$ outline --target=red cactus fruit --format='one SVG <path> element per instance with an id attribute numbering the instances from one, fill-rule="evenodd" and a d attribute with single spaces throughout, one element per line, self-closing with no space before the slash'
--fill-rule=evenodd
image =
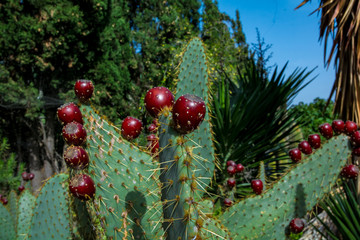
<path id="1" fill-rule="evenodd" d="M 77 175 L 76 175 L 70 180 L 69 187 L 70 192 L 76 197 L 82 200 L 87 200 L 91 199 L 95 196 L 95 192 L 96 190 L 94 182 L 91 177 L 85 174 L 79 174 Z"/>
<path id="2" fill-rule="evenodd" d="M 324 123 L 319 126 L 319 131 L 321 134 L 323 136 L 328 139 L 332 138 L 333 136 L 333 131 L 331 125 L 328 123 Z"/>
<path id="3" fill-rule="evenodd" d="M 156 155 L 158 153 L 159 149 L 159 142 L 157 138 L 155 140 L 151 141 L 148 142 L 147 147 L 151 152 L 154 156 L 154 154 Z"/>
<path id="4" fill-rule="evenodd" d="M 293 233 L 297 233 L 295 234 L 302 232 L 305 226 L 304 221 L 299 218 L 296 218 L 292 219 L 289 225 L 290 227 L 290 231 Z"/>
<path id="5" fill-rule="evenodd" d="M 262 193 L 263 187 L 263 182 L 261 180 L 257 179 L 253 180 L 251 182 L 251 187 L 253 190 L 255 194 L 260 195 Z"/>
<path id="6" fill-rule="evenodd" d="M 307 155 L 312 153 L 312 149 L 309 143 L 307 142 L 309 141 L 303 141 L 298 144 L 298 148 L 302 153 L 307 154 Z"/>
<path id="7" fill-rule="evenodd" d="M 227 198 L 224 199 L 224 204 L 226 207 L 230 207 L 232 204 L 233 203 L 231 199 Z"/>
<path id="8" fill-rule="evenodd" d="M 144 101 L 146 109 L 151 116 L 156 117 L 157 117 L 161 110 L 167 107 L 170 108 L 174 103 L 174 96 L 170 91 L 170 90 L 165 87 L 157 87 L 150 89 L 146 94 Z"/>
<path id="9" fill-rule="evenodd" d="M 240 163 L 235 165 L 237 166 L 234 168 L 236 168 L 236 172 L 239 173 L 243 172 L 244 170 L 244 166 Z"/>
<path id="10" fill-rule="evenodd" d="M 236 184 L 236 180 L 233 178 L 229 178 L 227 181 L 227 185 L 229 188 L 233 188 Z"/>
<path id="11" fill-rule="evenodd" d="M 341 120 L 334 120 L 332 123 L 332 127 L 334 132 L 337 134 L 343 133 L 345 130 L 345 123 Z"/>
<path id="12" fill-rule="evenodd" d="M 351 164 L 346 166 L 342 169 L 341 174 L 342 176 L 346 178 L 351 178 L 349 179 L 356 178 L 358 176 L 359 172 L 359 168 L 355 165 L 354 165 Z"/>
<path id="13" fill-rule="evenodd" d="M 29 173 L 25 172 L 24 171 L 21 175 L 23 180 L 25 181 L 29 181 L 30 180 L 29 177 Z"/>
<path id="14" fill-rule="evenodd" d="M 359 156 L 360 156 L 360 147 L 356 147 L 358 148 L 354 148 L 352 152 L 354 154 L 352 155 Z"/>
<path id="15" fill-rule="evenodd" d="M 94 89 L 94 87 L 91 81 L 90 80 L 86 80 L 82 79 L 81 80 L 77 80 L 75 84 L 74 89 L 76 95 L 79 99 L 80 101 L 84 102 L 90 99 L 93 93 Z"/>
<path id="16" fill-rule="evenodd" d="M 35 174 L 33 173 L 29 173 L 28 175 L 28 179 L 31 180 L 33 180 L 35 176 Z"/>
<path id="17" fill-rule="evenodd" d="M 308 142 L 312 148 L 316 149 L 320 147 L 321 145 L 321 140 L 320 135 L 316 134 L 311 134 L 310 136 L 309 134 L 308 141 Z"/>
<path id="18" fill-rule="evenodd" d="M 173 107 L 172 115 L 176 130 L 180 133 L 184 134 L 189 133 L 196 129 L 200 125 L 204 119 L 206 113 L 206 109 L 205 102 L 200 98 L 194 95 L 186 94 L 177 99 Z"/>
<path id="19" fill-rule="evenodd" d="M 157 126 L 159 125 L 158 119 L 156 118 L 154 118 L 152 122 L 154 124 Z"/>
<path id="20" fill-rule="evenodd" d="M 72 145 L 79 146 L 85 142 L 87 134 L 85 129 L 84 129 L 83 125 L 77 122 L 72 122 L 65 125 L 62 130 L 62 135 L 65 141 L 70 145 Z"/>
<path id="21" fill-rule="evenodd" d="M 122 135 L 125 139 L 130 140 L 137 138 L 140 134 L 143 126 L 141 121 L 139 119 L 129 116 L 125 118 L 122 123 L 121 132 Z"/>
<path id="22" fill-rule="evenodd" d="M 64 124 L 66 124 L 74 121 L 79 123 L 82 124 L 83 124 L 83 120 L 81 112 L 77 105 L 73 104 L 75 103 L 69 102 L 71 103 L 67 103 L 61 106 L 57 109 L 57 115 L 59 120 Z"/>
<path id="23" fill-rule="evenodd" d="M 294 163 L 296 163 L 300 161 L 301 161 L 302 157 L 301 152 L 298 148 L 293 148 L 295 149 L 291 149 L 289 152 L 289 155 L 291 159 Z"/>
<path id="24" fill-rule="evenodd" d="M 230 160 L 229 161 L 228 160 L 226 164 L 227 168 L 229 166 L 234 166 L 235 167 L 237 165 L 234 161 Z"/>
<path id="25" fill-rule="evenodd" d="M 20 193 L 26 188 L 22 185 L 20 185 L 18 188 L 19 193 Z"/>
<path id="26" fill-rule="evenodd" d="M 350 122 L 349 120 L 345 122 L 345 126 L 344 129 L 345 133 L 349 136 L 351 136 L 353 132 L 355 132 L 357 129 L 357 124 L 355 122 L 351 121 Z"/>
<path id="27" fill-rule="evenodd" d="M 360 145 L 360 131 L 356 131 L 352 133 L 351 136 L 351 143 L 353 147 L 359 147 Z"/>
<path id="28" fill-rule="evenodd" d="M 71 146 L 67 148 L 64 153 L 64 159 L 67 165 L 71 168 L 79 170 L 87 167 L 89 163 L 89 157 L 87 153 L 82 147 L 78 146 Z"/>
<path id="29" fill-rule="evenodd" d="M 152 123 L 152 124 L 149 125 L 147 129 L 149 133 L 156 133 L 157 131 L 157 126 L 156 125 Z"/>
<path id="30" fill-rule="evenodd" d="M 158 139 L 156 136 L 157 135 L 151 134 L 147 136 L 147 141 L 154 141 Z"/>
<path id="31" fill-rule="evenodd" d="M 232 175 L 236 174 L 236 167 L 232 166 L 228 166 L 227 169 L 228 174 L 232 176 Z"/>
<path id="32" fill-rule="evenodd" d="M 3 197 L 0 199 L 0 201 L 1 201 L 3 205 L 7 205 L 8 203 L 8 202 L 7 198 Z"/>

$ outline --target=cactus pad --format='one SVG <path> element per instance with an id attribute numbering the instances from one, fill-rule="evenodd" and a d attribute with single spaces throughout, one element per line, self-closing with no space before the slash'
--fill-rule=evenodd
<path id="1" fill-rule="evenodd" d="M 28 234 L 31 222 L 31 219 L 33 215 L 33 212 L 35 204 L 35 199 L 36 199 L 28 190 L 24 190 L 21 194 L 18 201 L 17 218 L 17 239 L 21 240 L 22 239 L 28 239 Z"/>

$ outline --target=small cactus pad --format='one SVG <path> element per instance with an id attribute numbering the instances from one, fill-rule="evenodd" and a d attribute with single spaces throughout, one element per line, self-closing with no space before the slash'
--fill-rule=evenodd
<path id="1" fill-rule="evenodd" d="M 58 174 L 51 178 L 43 185 L 37 198 L 34 210 L 34 215 L 31 222 L 29 235 L 29 239 L 44 240 L 49 240 L 53 239 L 60 240 L 71 239 L 70 219 L 68 207 L 68 174 Z"/>
<path id="2" fill-rule="evenodd" d="M 8 198 L 9 202 L 8 207 L 9 205 L 9 209 L 11 216 L 11 220 L 12 218 L 13 225 L 15 228 L 16 230 L 17 222 L 17 210 L 18 206 L 17 195 L 15 191 L 13 189 L 10 193 Z"/>
<path id="3" fill-rule="evenodd" d="M 209 87 L 208 68 L 207 68 L 205 52 L 203 45 L 200 39 L 194 38 L 187 46 L 183 55 L 179 73 L 175 98 L 176 99 L 185 94 L 192 94 L 203 99 L 206 105 L 209 106 Z M 204 120 L 201 124 L 198 129 L 184 136 L 190 140 L 185 143 L 188 149 L 191 149 L 192 153 L 196 160 L 193 164 L 195 165 L 196 169 L 195 176 L 202 181 L 197 182 L 202 185 L 201 188 L 206 188 L 210 183 L 211 178 L 212 178 L 215 165 L 214 151 L 212 137 L 209 114 L 209 110 L 208 109 Z"/>
<path id="4" fill-rule="evenodd" d="M 335 183 L 342 168 L 346 163 L 351 154 L 351 148 L 347 136 L 343 135 L 339 135 L 330 139 L 320 148 L 303 160 L 293 168 L 283 177 L 269 189 L 260 195 L 249 198 L 235 204 L 226 211 L 220 218 L 221 222 L 230 229 L 234 239 L 275 239 L 280 240 L 286 237 L 285 233 L 291 219 L 298 217 L 301 218 L 328 192 Z"/>
<path id="5" fill-rule="evenodd" d="M 25 189 L 21 194 L 18 201 L 17 220 L 17 239 L 22 240 L 28 239 L 28 234 L 35 204 L 35 196 L 32 195 L 29 191 Z"/>
<path id="6" fill-rule="evenodd" d="M 90 158 L 89 172 L 96 185 L 96 192 L 95 203 L 98 210 L 103 219 L 107 237 L 110 239 L 115 239 L 130 238 L 131 236 L 135 239 L 158 239 L 163 235 L 162 224 L 162 215 L 160 210 L 162 206 L 160 199 L 160 188 L 158 180 L 158 164 L 151 155 L 121 137 L 120 130 L 95 113 L 91 107 L 83 105 L 81 110 L 85 119 L 85 127 L 88 133 L 87 147 L 86 148 Z"/>
<path id="7" fill-rule="evenodd" d="M 0 203 L 0 239 L 3 240 L 11 240 L 16 239 L 16 234 L 15 227 L 13 224 L 11 215 L 4 205 Z"/>

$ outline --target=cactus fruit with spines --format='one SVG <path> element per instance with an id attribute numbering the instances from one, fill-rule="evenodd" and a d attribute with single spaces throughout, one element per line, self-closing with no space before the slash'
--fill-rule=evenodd
<path id="1" fill-rule="evenodd" d="M 230 199 L 221 200 L 223 212 L 219 214 L 214 214 L 214 195 L 208 191 L 217 162 L 214 152 L 213 137 L 210 121 L 211 110 L 207 107 L 203 122 L 198 126 L 185 131 L 176 131 L 177 127 L 174 123 L 171 107 L 161 110 L 157 122 L 159 142 L 159 154 L 153 155 L 146 147 L 142 147 L 122 137 L 121 130 L 101 116 L 90 104 L 89 94 L 78 94 L 82 103 L 79 108 L 82 114 L 87 137 L 83 147 L 89 156 L 89 166 L 84 169 L 71 169 L 69 174 L 60 174 L 48 180 L 37 198 L 29 230 L 26 236 L 32 239 L 69 239 L 73 237 L 91 239 L 184 239 L 285 239 L 288 233 L 290 221 L 295 218 L 302 218 L 333 186 L 352 152 L 348 135 L 341 134 L 331 138 L 329 128 L 325 129 L 327 140 L 311 154 L 305 155 L 277 182 L 267 184 L 262 193 L 240 200 L 233 194 Z M 175 100 L 186 94 L 195 95 L 204 101 L 205 106 L 209 106 L 210 97 L 208 72 L 204 47 L 197 37 L 188 44 L 182 56 L 175 95 Z M 86 201 L 82 201 L 69 194 L 68 184 L 75 174 L 87 174 L 93 179 L 96 189 L 96 195 Z M 0 227 L 11 225 L 11 217 L 7 207 L 0 205 Z M 265 172 L 263 164 L 259 176 L 265 185 Z M 3 239 L 11 239 L 17 231 L 12 231 L 7 227 L 9 233 Z M 91 90 L 94 86 L 86 81 Z M 0 232 L 0 238 L 6 233 Z M 233 167 L 236 175 L 235 162 Z"/>

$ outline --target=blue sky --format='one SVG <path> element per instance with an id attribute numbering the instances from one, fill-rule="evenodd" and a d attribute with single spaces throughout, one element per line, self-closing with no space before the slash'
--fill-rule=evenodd
<path id="1" fill-rule="evenodd" d="M 328 69 L 324 66 L 323 51 L 323 43 L 319 42 L 319 21 L 320 17 L 317 14 L 309 15 L 318 5 L 318 1 L 312 1 L 298 10 L 294 10 L 302 0 L 225 0 L 219 0 L 219 7 L 221 12 L 225 12 L 235 19 L 235 10 L 238 9 L 240 13 L 240 18 L 246 38 L 247 43 L 256 43 L 256 28 L 259 29 L 261 36 L 265 40 L 266 44 L 272 44 L 271 52 L 274 54 L 270 61 L 269 65 L 276 64 L 281 68 L 288 60 L 287 76 L 297 67 L 310 69 L 317 67 L 312 76 L 318 75 L 315 80 L 302 90 L 294 100 L 293 105 L 299 102 L 310 103 L 317 97 L 328 99 L 335 76 L 335 72 L 332 64 Z"/>

